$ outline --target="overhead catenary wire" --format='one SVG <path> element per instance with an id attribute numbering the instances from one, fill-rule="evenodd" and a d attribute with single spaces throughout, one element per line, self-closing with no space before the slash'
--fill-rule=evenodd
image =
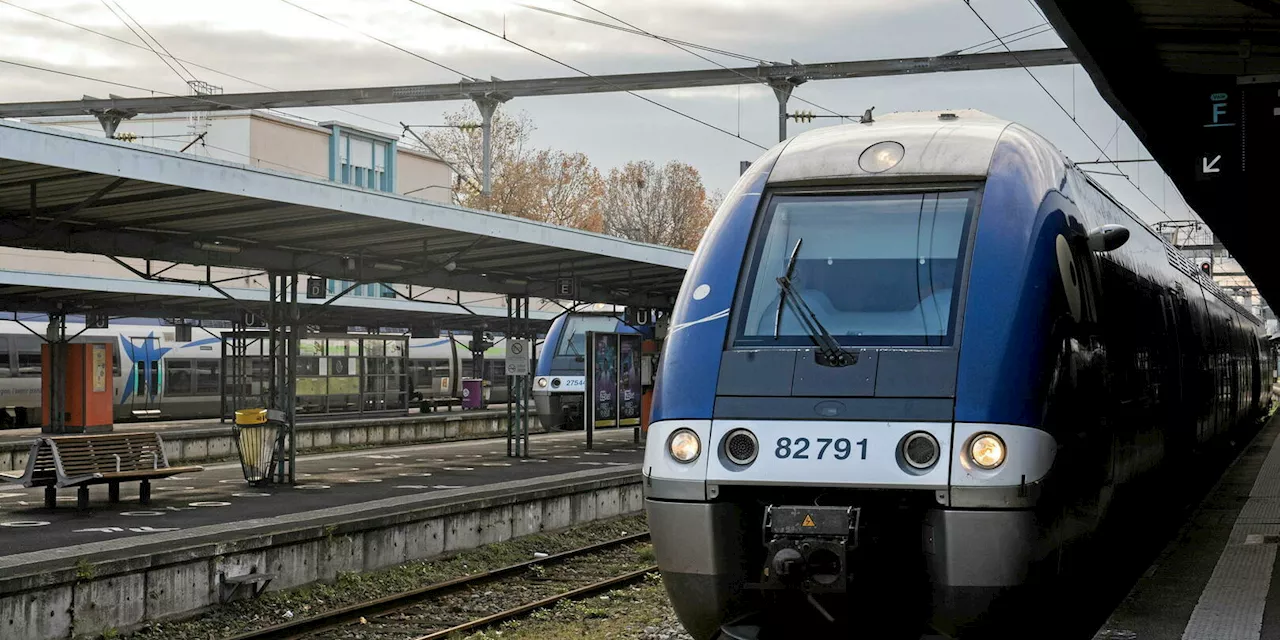
<path id="1" fill-rule="evenodd" d="M 1054 29 L 1050 26 L 1045 25 L 1042 29 L 1013 38 L 1006 40 L 1004 44 L 1010 44 L 1048 33 L 1054 33 Z M 972 52 L 975 54 L 985 53 L 1000 48 L 1001 44 L 994 44 Z"/>
<path id="2" fill-rule="evenodd" d="M 542 58 L 613 87 L 618 91 L 626 93 L 646 102 L 734 138 L 766 151 L 768 147 L 738 135 L 733 132 L 664 104 L 651 99 L 633 91 L 620 88 L 607 80 L 569 64 L 514 40 L 457 17 L 438 9 L 414 0 L 407 0 L 415 5 L 509 43 Z"/>
<path id="3" fill-rule="evenodd" d="M 1003 39 L 985 19 L 971 3 L 971 0 L 961 0 L 965 5 L 994 37 L 1000 41 L 1004 49 L 1010 53 L 1019 65 L 1089 141 L 1101 153 L 1102 157 L 1108 161 L 1112 160 L 1105 151 L 1079 122 L 1043 84 L 1018 57 L 1016 52 L 1005 44 Z M 1134 184 L 1131 178 L 1124 174 L 1121 168 L 1112 161 L 1111 163 L 1139 193 L 1166 218 L 1172 220 L 1168 213 L 1149 196 Z"/>
<path id="4" fill-rule="evenodd" d="M 595 12 L 630 28 L 635 33 L 662 41 L 703 60 L 711 63 L 725 70 L 730 71 L 737 75 L 769 87 L 767 82 L 758 78 L 753 78 L 691 49 L 689 45 L 678 43 L 669 38 L 655 34 L 616 16 L 599 9 L 580 0 L 572 0 L 577 4 L 587 9 Z M 790 98 L 835 115 L 841 115 L 837 111 L 795 95 Z"/>
<path id="5" fill-rule="evenodd" d="M 118 0 L 111 0 L 114 5 L 148 37 L 167 55 L 190 76 L 191 80 L 197 80 L 197 77 L 187 69 L 179 59 L 175 56 L 156 38 L 146 29 L 144 25 L 130 14 Z"/>
<path id="6" fill-rule="evenodd" d="M 133 85 L 100 79 L 73 73 L 49 69 L 23 63 L 0 59 L 0 64 L 4 64 L 96 82 L 165 95 L 174 95 Z M 257 158 L 232 150 L 209 144 L 201 139 L 201 145 L 221 151 L 265 163 L 305 173 L 327 179 L 328 175 L 323 175 L 306 170 Z M 209 102 L 238 109 L 243 108 L 236 105 L 218 102 L 213 100 L 205 100 Z M 198 96 L 191 99 L 205 99 Z"/>
<path id="7" fill-rule="evenodd" d="M 176 75 L 177 75 L 184 84 L 189 80 L 185 76 L 144 38 L 125 18 L 116 11 L 107 0 L 99 0 L 102 5 L 119 21 L 132 33 Z"/>
<path id="8" fill-rule="evenodd" d="M 134 48 L 154 52 L 152 48 L 129 41 L 25 7 L 13 3 L 8 0 L 0 0 L 0 4 L 82 31 Z M 234 74 L 171 55 L 170 57 L 185 68 L 189 66 L 216 74 L 241 82 L 272 91 L 280 91 L 280 89 Z M 336 106 L 331 106 L 326 108 L 390 127 L 398 127 L 393 123 Z M 314 123 L 315 120 L 273 109 L 266 109 L 267 112 L 276 113 Z M 109 84 L 119 84 L 106 81 L 100 81 Z"/>
<path id="9" fill-rule="evenodd" d="M 463 77 L 468 80 L 477 81 L 477 77 L 462 72 L 456 69 L 390 42 L 359 29 L 300 5 L 290 0 L 280 0 L 281 2 L 319 18 L 347 29 L 358 33 L 378 42 L 440 68 Z"/>
<path id="10" fill-rule="evenodd" d="M 516 6 L 563 18 L 624 32 L 651 37 L 676 45 L 680 45 L 763 65 L 784 64 L 779 62 L 708 46 L 649 33 L 633 26 L 629 28 L 576 15 L 556 11 L 548 8 L 516 2 Z"/>
<path id="11" fill-rule="evenodd" d="M 995 44 L 998 48 L 1000 40 L 999 38 L 992 38 L 976 44 L 949 52 L 945 55 L 957 55 L 966 51 L 988 45 Z M 1007 39 L 1037 28 L 1047 26 L 1048 22 L 1043 22 L 1006 34 L 1002 37 Z"/>
<path id="12" fill-rule="evenodd" d="M 98 78 L 66 71 L 58 70 L 6 59 L 0 59 L 0 63 L 22 68 L 116 86 L 168 97 L 182 98 L 198 102 L 225 107 L 236 110 L 253 111 L 247 107 L 214 99 L 206 95 L 181 95 L 126 83 Z M 288 114 L 292 117 L 306 121 L 315 122 L 314 120 Z"/>

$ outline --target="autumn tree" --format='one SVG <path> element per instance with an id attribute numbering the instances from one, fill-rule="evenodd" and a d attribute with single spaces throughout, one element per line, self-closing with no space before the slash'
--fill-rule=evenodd
<path id="1" fill-rule="evenodd" d="M 604 233 L 637 241 L 689 249 L 695 248 L 714 212 L 698 171 L 688 164 L 672 161 L 661 167 L 650 161 L 637 161 L 612 170 L 605 182 L 602 212 Z"/>
<path id="2" fill-rule="evenodd" d="M 560 225 L 596 230 L 602 229 L 599 211 L 603 182 L 599 172 L 584 154 L 532 148 L 530 139 L 535 127 L 524 111 L 514 115 L 500 108 L 492 119 L 491 146 L 492 158 L 491 195 L 483 195 L 483 133 L 474 124 L 481 122 L 476 106 L 469 104 L 462 109 L 445 115 L 444 121 L 449 127 L 434 129 L 425 136 L 429 149 L 453 166 L 456 176 L 455 201 L 463 205 Z"/>
<path id="3" fill-rule="evenodd" d="M 509 213 L 542 222 L 594 231 L 602 231 L 600 209 L 604 182 L 599 172 L 585 154 L 548 150 L 539 150 L 511 165 L 503 186 L 519 193 L 519 199 L 512 203 L 517 208 Z"/>

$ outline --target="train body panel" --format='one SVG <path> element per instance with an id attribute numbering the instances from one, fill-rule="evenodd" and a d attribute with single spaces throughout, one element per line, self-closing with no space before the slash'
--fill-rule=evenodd
<path id="1" fill-rule="evenodd" d="M 222 328 L 194 329 L 191 341 L 176 342 L 174 328 L 151 319 L 114 319 L 109 329 L 85 329 L 82 324 L 68 323 L 67 335 L 77 335 L 74 342 L 105 341 L 113 345 L 114 418 L 118 422 L 138 420 L 216 418 L 221 414 L 221 383 Z M 4 408 L 3 427 L 38 426 L 41 413 L 41 386 L 40 338 L 25 329 L 44 330 L 46 318 L 25 319 L 23 325 L 13 321 L 0 321 L 0 407 Z M 457 380 L 473 376 L 473 364 L 465 347 L 455 349 L 450 336 L 410 339 L 407 383 L 412 385 L 411 402 L 428 400 L 458 402 L 461 396 Z M 501 342 L 486 350 L 482 377 L 490 387 L 490 402 L 506 402 L 505 349 Z M 299 363 L 305 371 L 307 358 L 316 359 L 303 353 Z"/>
<path id="2" fill-rule="evenodd" d="M 1161 465 L 1186 460 L 1197 447 L 1267 409 L 1274 370 L 1260 323 L 1039 136 L 1019 125 L 963 111 L 882 116 L 875 123 L 812 131 L 773 148 L 743 176 L 714 218 L 685 278 L 660 366 L 646 456 L 646 502 L 660 567 L 680 619 L 697 638 L 708 637 L 733 614 L 792 606 L 809 610 L 808 595 L 844 611 L 841 598 L 883 596 L 851 576 L 875 575 L 882 562 L 905 581 L 898 602 L 916 602 L 939 630 L 963 629 L 999 598 L 1034 580 L 1064 544 L 1098 526 L 1116 492 Z M 785 518 L 798 509 L 820 514 L 813 531 L 788 531 Z M 847 528 L 823 529 L 830 518 L 847 519 Z"/>

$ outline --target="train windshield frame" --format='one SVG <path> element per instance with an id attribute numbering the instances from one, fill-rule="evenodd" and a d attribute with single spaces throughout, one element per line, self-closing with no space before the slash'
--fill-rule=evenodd
<path id="1" fill-rule="evenodd" d="M 613 332 L 617 330 L 618 318 L 613 315 L 567 315 L 565 325 L 554 353 L 554 357 L 585 357 L 586 351 L 586 342 L 585 333 L 589 331 L 604 332 Z"/>
<path id="2" fill-rule="evenodd" d="M 969 184 L 944 187 L 865 190 L 779 190 L 770 194 L 757 219 L 734 309 L 733 347 L 813 347 L 813 341 L 791 309 L 783 308 L 778 277 L 783 275 L 797 241 L 803 238 L 792 278 L 794 288 L 841 346 L 949 346 L 955 343 L 973 229 L 980 200 L 980 186 Z"/>

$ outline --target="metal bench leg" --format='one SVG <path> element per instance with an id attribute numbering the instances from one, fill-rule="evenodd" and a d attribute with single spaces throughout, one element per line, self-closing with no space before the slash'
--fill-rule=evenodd
<path id="1" fill-rule="evenodd" d="M 149 505 L 151 501 L 151 485 L 149 480 L 144 479 L 140 483 L 140 504 L 145 505 Z"/>
<path id="2" fill-rule="evenodd" d="M 108 484 L 108 493 L 109 491 L 108 499 L 109 503 L 118 503 L 120 500 L 120 484 L 117 482 L 112 482 Z"/>
<path id="3" fill-rule="evenodd" d="M 56 488 L 52 485 L 45 486 L 44 495 L 44 502 L 46 507 L 52 509 L 56 507 Z"/>
<path id="4" fill-rule="evenodd" d="M 80 510 L 87 510 L 89 505 L 89 487 L 86 485 L 82 485 L 78 487 L 77 496 L 77 508 Z"/>

